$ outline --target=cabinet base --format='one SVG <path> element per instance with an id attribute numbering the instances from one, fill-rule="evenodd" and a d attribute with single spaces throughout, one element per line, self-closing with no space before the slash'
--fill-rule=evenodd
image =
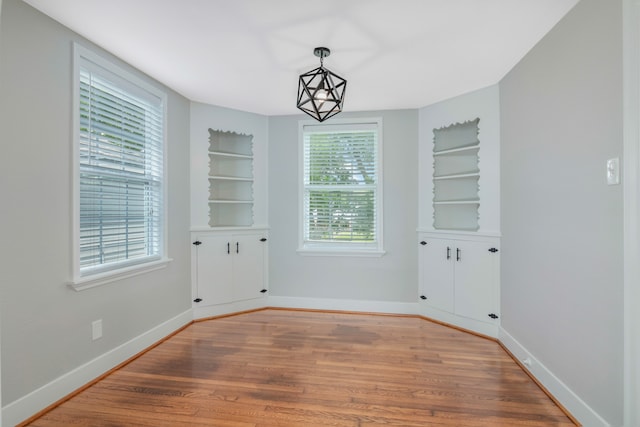
<path id="1" fill-rule="evenodd" d="M 459 329 L 496 339 L 499 337 L 499 331 L 500 327 L 499 320 L 485 322 L 457 315 L 436 309 L 425 304 L 421 304 L 419 311 L 419 314 L 425 317 Z"/>
<path id="2" fill-rule="evenodd" d="M 442 311 L 429 306 L 424 303 L 416 303 L 348 300 L 321 298 L 309 298 L 265 296 L 264 297 L 224 304 L 198 307 L 197 303 L 193 305 L 193 319 L 197 320 L 265 308 L 305 309 L 314 310 L 339 311 L 407 315 L 415 315 L 468 332 L 495 339 L 499 337 L 499 320 L 484 322 Z"/>
<path id="3" fill-rule="evenodd" d="M 264 308 L 267 306 L 268 297 L 263 297 L 247 300 L 239 301 L 223 304 L 204 306 L 200 306 L 196 303 L 193 304 L 193 316 L 194 320 L 198 320 L 213 317 L 230 314 L 235 314 L 241 312 Z"/>

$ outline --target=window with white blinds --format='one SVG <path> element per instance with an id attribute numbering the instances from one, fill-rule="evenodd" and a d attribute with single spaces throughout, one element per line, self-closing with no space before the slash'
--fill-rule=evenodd
<path id="1" fill-rule="evenodd" d="M 165 95 L 97 58 L 76 47 L 76 107 L 76 161 L 77 257 L 77 276 L 82 277 L 111 271 L 160 260 L 163 256 L 164 226 L 164 115 Z"/>
<path id="2" fill-rule="evenodd" d="M 302 126 L 302 143 L 303 147 L 302 166 L 303 172 L 302 205 L 302 250 L 371 251 L 382 251 L 381 210 L 381 171 L 379 154 L 381 144 L 380 131 L 381 123 L 376 120 L 359 123 L 353 122 L 329 125 L 307 124 Z"/>

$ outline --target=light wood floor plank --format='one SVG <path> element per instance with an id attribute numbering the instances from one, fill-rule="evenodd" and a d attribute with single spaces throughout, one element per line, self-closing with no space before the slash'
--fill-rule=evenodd
<path id="1" fill-rule="evenodd" d="M 418 318 L 339 313 L 263 310 L 193 324 L 120 369 L 29 424 L 34 427 L 79 426 L 223 426 L 236 427 L 321 426 L 355 427 L 374 426 L 466 426 L 470 427 L 523 426 L 575 426 L 572 422 L 495 342 Z"/>

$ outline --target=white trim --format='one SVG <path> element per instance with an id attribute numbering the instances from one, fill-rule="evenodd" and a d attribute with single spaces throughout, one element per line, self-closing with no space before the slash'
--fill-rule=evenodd
<path id="1" fill-rule="evenodd" d="M 454 240 L 459 240 L 479 242 L 487 242 L 498 245 L 500 244 L 501 238 L 499 234 L 487 233 L 468 233 L 460 232 L 430 231 L 419 230 L 417 235 L 432 238 Z"/>
<path id="2" fill-rule="evenodd" d="M 72 192 L 72 243 L 71 284 L 74 289 L 79 290 L 97 286 L 135 275 L 163 268 L 170 261 L 168 251 L 168 208 L 169 204 L 168 195 L 168 147 L 167 143 L 168 133 L 168 98 L 165 92 L 135 75 L 77 43 L 72 43 L 73 70 L 72 85 L 72 148 L 71 152 L 72 178 L 71 188 Z M 80 136 L 79 132 L 80 124 L 79 110 L 80 88 L 80 68 L 82 58 L 86 61 L 88 65 L 103 69 L 126 82 L 136 90 L 138 95 L 144 98 L 157 97 L 162 106 L 163 132 L 161 144 L 163 157 L 162 186 L 162 218 L 160 242 L 160 260 L 155 259 L 135 266 L 122 268 L 108 269 L 102 273 L 97 273 L 83 276 L 80 271 L 80 250 L 79 245 L 80 237 L 79 233 L 80 223 L 80 190 L 79 186 L 80 178 L 79 152 Z M 134 274 L 134 270 L 140 272 Z"/>
<path id="3" fill-rule="evenodd" d="M 502 237 L 502 234 L 499 232 L 494 232 L 478 231 L 474 232 L 451 230 L 437 230 L 426 228 L 418 228 L 415 230 L 419 233 L 428 233 L 434 236 L 440 235 L 449 236 L 453 237 L 445 237 L 454 239 L 462 237 L 466 238 L 483 237 Z"/>
<path id="4" fill-rule="evenodd" d="M 28 418 L 93 380 L 123 362 L 161 340 L 192 321 L 192 310 L 187 310 L 123 344 L 107 352 L 50 382 L 2 408 L 3 424 L 8 425 L 15 425 Z"/>
<path id="5" fill-rule="evenodd" d="M 102 68 L 113 73 L 127 80 L 132 84 L 157 97 L 161 100 L 165 109 L 167 96 L 165 92 L 129 71 L 126 70 L 78 43 L 73 42 L 74 58 L 82 57 Z M 76 78 L 77 74 L 75 74 L 74 79 Z"/>
<path id="6" fill-rule="evenodd" d="M 640 311 L 636 310 L 640 299 L 640 270 L 637 263 L 640 258 L 640 226 L 639 222 L 640 208 L 640 4 L 638 0 L 623 0 L 623 95 L 624 99 L 623 154 L 624 234 L 624 384 L 624 427 L 634 427 L 640 425 L 640 354 Z"/>
<path id="7" fill-rule="evenodd" d="M 432 307 L 425 303 L 421 303 L 420 306 L 420 315 L 441 322 L 473 332 L 497 339 L 499 335 L 499 320 L 485 322 L 474 319 L 461 316 Z"/>
<path id="8" fill-rule="evenodd" d="M 80 250 L 79 246 L 80 236 L 79 223 L 80 225 L 80 189 L 79 185 L 80 169 L 78 151 L 79 151 L 80 131 L 80 118 L 78 113 L 80 106 L 79 102 L 80 96 L 80 51 L 84 52 L 87 50 L 74 42 L 72 45 L 73 52 L 72 71 L 73 69 L 72 84 L 72 110 L 71 114 L 72 120 L 72 124 L 71 164 L 72 168 L 71 185 L 72 213 L 71 217 L 72 247 L 72 259 L 70 275 L 73 281 L 77 280 L 80 276 Z"/>
<path id="9" fill-rule="evenodd" d="M 74 281 L 68 285 L 76 291 L 81 291 L 103 285 L 111 282 L 128 278 L 165 268 L 173 260 L 168 258 L 127 267 L 116 270 L 112 270 L 102 273 L 84 277 Z"/>
<path id="10" fill-rule="evenodd" d="M 590 427 L 612 427 L 601 417 L 564 383 L 550 370 L 539 361 L 521 344 L 504 329 L 500 327 L 499 334 L 499 340 L 527 369 L 568 411 L 585 426 Z"/>
<path id="11" fill-rule="evenodd" d="M 384 249 L 384 178 L 383 174 L 384 168 L 383 162 L 384 156 L 384 133 L 382 117 L 368 118 L 332 119 L 329 124 L 320 124 L 312 120 L 300 120 L 298 124 L 298 198 L 298 253 L 306 255 L 333 256 L 382 256 L 386 253 Z M 363 245 L 356 244 L 351 247 L 347 244 L 333 243 L 329 242 L 325 243 L 319 242 L 315 248 L 304 241 L 304 154 L 304 136 L 305 128 L 313 128 L 313 131 L 337 131 L 344 128 L 353 129 L 358 128 L 362 129 L 363 124 L 365 128 L 376 129 L 377 133 L 377 173 L 376 194 L 376 242 L 370 245 L 371 249 L 362 250 Z"/>
<path id="12" fill-rule="evenodd" d="M 473 332 L 496 338 L 498 337 L 498 325 L 465 318 L 451 314 L 447 317 L 444 312 L 438 312 L 432 309 L 421 307 L 421 303 L 360 300 L 317 298 L 274 296 L 269 296 L 267 302 L 269 307 L 306 309 L 347 311 L 373 313 L 400 314 L 422 316 Z"/>
<path id="13" fill-rule="evenodd" d="M 194 306 L 193 310 L 188 310 L 64 375 L 0 409 L 5 425 L 15 425 L 93 380 L 123 362 L 166 337 L 193 320 L 269 307 L 300 309 L 350 311 L 354 312 L 417 315 L 423 316 L 495 338 L 500 342 L 520 361 L 530 360 L 529 371 L 573 416 L 586 426 L 593 427 L 612 427 L 565 384 L 535 358 L 531 353 L 506 331 L 499 326 L 481 322 L 466 322 L 457 316 L 450 318 L 434 311 L 426 310 L 417 303 L 298 297 L 270 296 L 249 300 L 213 306 L 201 307 Z M 635 427 L 635 424 L 625 423 L 625 427 Z"/>
<path id="14" fill-rule="evenodd" d="M 311 248 L 307 247 L 298 249 L 297 253 L 304 256 L 325 256 L 338 257 L 342 256 L 359 257 L 381 257 L 385 255 L 387 251 L 374 249 L 370 250 L 359 248 L 346 248 L 343 246 L 337 246 L 333 248 L 328 244 L 323 246 L 320 248 Z"/>
<path id="15" fill-rule="evenodd" d="M 193 319 L 196 320 L 229 314 L 239 313 L 244 311 L 260 309 L 266 307 L 267 297 L 260 297 L 254 299 L 239 301 L 223 304 L 204 306 L 198 306 L 198 303 L 193 303 Z"/>
<path id="16" fill-rule="evenodd" d="M 269 230 L 271 227 L 264 225 L 255 225 L 250 227 L 240 226 L 235 226 L 207 227 L 199 226 L 190 228 L 190 232 L 213 232 L 230 231 L 234 232 L 239 231 L 239 232 L 246 231 L 256 231 Z"/>
<path id="17" fill-rule="evenodd" d="M 375 301 L 340 299 L 316 298 L 274 296 L 269 296 L 267 301 L 269 307 L 328 310 L 349 311 L 377 313 L 398 314 L 418 314 L 418 303 Z"/>

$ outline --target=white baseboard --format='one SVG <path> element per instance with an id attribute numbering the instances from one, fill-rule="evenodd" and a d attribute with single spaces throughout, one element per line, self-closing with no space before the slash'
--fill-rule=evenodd
<path id="1" fill-rule="evenodd" d="M 519 361 L 524 363 L 527 369 L 557 400 L 562 405 L 585 427 L 612 427 L 602 418 L 565 384 L 557 377 L 550 370 L 534 357 L 531 353 L 504 329 L 500 327 L 499 336 L 499 340 Z M 524 361 L 529 358 L 530 363 L 528 366 Z"/>
<path id="2" fill-rule="evenodd" d="M 14 426 L 32 416 L 67 395 L 80 388 L 111 369 L 164 338 L 193 320 L 192 310 L 190 309 L 98 357 L 71 371 L 15 401 L 10 403 L 2 408 L 2 424 L 6 426 Z"/>
<path id="3" fill-rule="evenodd" d="M 216 306 L 196 307 L 192 310 L 188 310 L 133 339 L 79 367 L 2 408 L 0 425 L 13 426 L 26 419 L 93 380 L 111 369 L 164 338 L 193 320 L 266 307 L 330 310 L 395 314 L 421 315 L 495 337 L 492 324 L 485 330 L 478 330 L 478 325 L 461 325 L 453 319 L 442 318 L 433 313 L 423 311 L 418 303 L 396 302 L 269 296 L 269 297 Z M 499 328 L 497 338 L 520 362 L 530 358 L 529 371 L 568 411 L 586 427 L 611 427 L 611 426 L 504 329 Z"/>
<path id="4" fill-rule="evenodd" d="M 265 297 L 235 302 L 230 303 L 206 306 L 199 306 L 194 303 L 193 310 L 193 316 L 194 320 L 202 319 L 229 314 L 238 313 L 245 311 L 263 308 L 267 305 L 267 298 Z"/>
<path id="5" fill-rule="evenodd" d="M 317 298 L 295 297 L 269 296 L 267 302 L 269 307 L 308 309 L 349 311 L 362 312 L 370 312 L 392 314 L 418 314 L 418 303 L 397 302 L 375 301 L 340 299 Z"/>
<path id="6" fill-rule="evenodd" d="M 498 338 L 499 328 L 498 322 L 484 322 L 460 316 L 431 307 L 426 304 L 420 304 L 420 315 L 427 317 L 431 319 L 449 324 L 457 327 L 493 338 Z"/>

